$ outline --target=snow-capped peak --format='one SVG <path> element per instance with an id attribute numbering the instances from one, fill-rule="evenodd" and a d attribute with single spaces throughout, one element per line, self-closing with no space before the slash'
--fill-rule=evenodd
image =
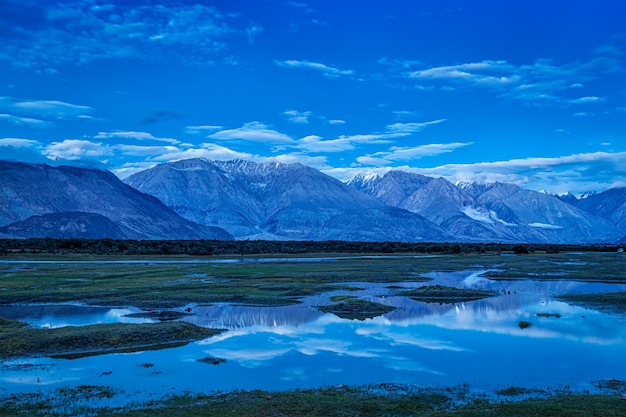
<path id="1" fill-rule="evenodd" d="M 581 195 L 579 199 L 585 199 L 596 194 L 597 193 L 593 191 L 589 191 L 582 194 Z"/>
<path id="2" fill-rule="evenodd" d="M 358 188 L 366 186 L 381 178 L 378 174 L 374 172 L 364 173 L 360 173 L 345 182 L 347 185 Z"/>

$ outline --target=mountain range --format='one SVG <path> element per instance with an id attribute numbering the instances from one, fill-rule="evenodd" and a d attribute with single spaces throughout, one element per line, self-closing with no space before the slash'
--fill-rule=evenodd
<path id="1" fill-rule="evenodd" d="M 347 183 L 353 187 L 375 196 L 387 204 L 403 208 L 422 215 L 462 240 L 479 239 L 493 241 L 552 243 L 591 242 L 614 241 L 622 235 L 615 224 L 609 219 L 595 216 L 574 204 L 570 204 L 552 195 L 523 189 L 513 184 L 497 183 L 462 183 L 454 185 L 442 178 L 435 178 L 399 171 L 390 171 L 382 177 L 377 176 L 355 177 Z"/>
<path id="2" fill-rule="evenodd" d="M 211 226 L 202 226 L 185 219 L 168 208 L 155 197 L 145 194 L 123 183 L 113 174 L 107 171 L 64 166 L 54 167 L 47 165 L 0 161 L 0 235 L 11 237 L 61 237 L 139 239 L 233 239 L 232 235 L 220 228 Z"/>
<path id="3" fill-rule="evenodd" d="M 191 159 L 156 166 L 128 177 L 125 182 L 138 190 L 155 196 L 179 214 L 200 224 L 221 226 L 238 238 L 373 241 L 445 241 L 454 239 L 447 232 L 418 214 L 386 205 L 374 197 L 354 189 L 338 180 L 309 167 L 299 164 L 266 163 L 261 164 L 245 161 L 210 161 L 203 159 Z"/>
<path id="4" fill-rule="evenodd" d="M 247 161 L 212 161 L 204 159 L 190 159 L 155 166 L 126 178 L 123 182 L 108 171 L 73 167 L 0 161 L 0 237 L 67 237 L 137 239 L 233 239 L 388 241 L 449 241 L 555 243 L 615 243 L 626 239 L 626 188 L 616 188 L 581 198 L 553 195 L 523 189 L 513 184 L 497 183 L 452 183 L 442 178 L 433 178 L 397 170 L 390 171 L 383 176 L 372 175 L 358 176 L 345 183 L 302 164 L 265 163 L 261 164 Z"/>

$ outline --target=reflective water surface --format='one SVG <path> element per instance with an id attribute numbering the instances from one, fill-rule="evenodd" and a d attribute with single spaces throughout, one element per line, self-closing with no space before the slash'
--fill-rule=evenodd
<path id="1" fill-rule="evenodd" d="M 626 286 L 562 281 L 492 281 L 481 276 L 479 271 L 428 274 L 435 281 L 400 284 L 407 288 L 436 283 L 464 287 L 496 290 L 501 295 L 473 302 L 450 304 L 428 304 L 395 295 L 398 290 L 379 284 L 353 283 L 363 289 L 349 294 L 397 307 L 388 314 L 363 321 L 342 319 L 332 314 L 321 313 L 314 306 L 329 303 L 329 296 L 343 293 L 335 292 L 305 299 L 301 305 L 282 307 L 249 307 L 228 305 L 190 306 L 192 314 L 184 319 L 201 326 L 228 329 L 220 335 L 177 348 L 128 354 L 112 354 L 72 360 L 43 358 L 10 360 L 0 363 L 0 393 L 27 392 L 87 384 L 112 386 L 130 401 L 160 397 L 164 394 L 239 389 L 258 389 L 276 390 L 311 387 L 392 382 L 431 386 L 449 386 L 467 382 L 476 389 L 492 390 L 513 385 L 534 388 L 566 386 L 577 391 L 594 390 L 593 381 L 608 379 L 624 379 L 626 375 L 626 322 L 624 318 L 569 305 L 554 299 L 555 295 L 574 292 L 625 291 Z M 138 309 L 115 309 L 71 305 L 57 306 L 0 306 L 0 316 L 25 321 L 34 326 L 47 327 L 114 322 L 142 322 L 125 316 Z M 197 361 L 206 357 L 223 358 L 227 362 L 213 365 Z M 522 319 L 533 324 L 522 330 L 518 324 Z M 547 318 L 536 314 L 549 313 Z"/>

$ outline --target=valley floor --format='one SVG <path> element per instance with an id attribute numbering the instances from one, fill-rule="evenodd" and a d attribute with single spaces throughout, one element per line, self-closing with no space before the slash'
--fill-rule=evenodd
<path id="1" fill-rule="evenodd" d="M 497 295 L 488 291 L 471 292 L 444 286 L 426 286 L 402 292 L 404 283 L 428 282 L 433 271 L 477 271 L 490 281 L 577 282 L 593 284 L 625 284 L 626 255 L 619 253 L 593 252 L 561 252 L 519 255 L 495 253 L 443 255 L 370 253 L 208 257 L 176 256 L 99 256 L 84 254 L 19 254 L 2 256 L 0 260 L 0 306 L 48 305 L 53 304 L 89 306 L 132 306 L 145 311 L 134 316 L 156 319 L 152 324 L 103 324 L 55 329 L 34 329 L 19 321 L 0 317 L 0 360 L 7 361 L 17 358 L 128 352 L 162 348 L 218 335 L 216 331 L 177 321 L 185 316 L 185 307 L 219 304 L 265 307 L 298 305 L 304 297 L 316 297 L 329 292 L 345 292 L 329 298 L 335 304 L 319 309 L 349 320 L 363 320 L 389 313 L 394 308 L 350 295 L 355 292 L 354 283 L 381 285 L 396 296 L 437 304 L 458 303 Z M 596 390 L 588 394 L 562 388 L 534 389 L 512 386 L 495 393 L 482 394 L 465 385 L 436 388 L 397 384 L 346 386 L 278 391 L 259 391 L 255 390 L 164 395 L 147 402 L 143 400 L 120 406 L 114 399 L 119 393 L 109 386 L 88 384 L 64 387 L 49 391 L 14 393 L 0 391 L 0 415 L 182 416 L 317 416 L 410 416 L 626 416 L 626 380 L 596 381 Z M 626 292 L 561 294 L 560 299 L 622 316 L 626 311 Z M 209 358 L 207 364 L 220 365 L 220 358 Z M 552 312 L 537 312 L 552 317 Z"/>

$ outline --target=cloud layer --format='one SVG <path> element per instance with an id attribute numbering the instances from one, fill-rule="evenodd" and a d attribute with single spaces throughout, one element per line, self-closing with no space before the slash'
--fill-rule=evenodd
<path id="1" fill-rule="evenodd" d="M 86 0 L 0 0 L 0 73 L 4 74 L 0 91 L 0 158 L 56 163 L 98 161 L 122 177 L 155 164 L 193 157 L 303 163 L 344 180 L 361 173 L 402 169 L 456 181 L 509 181 L 527 188 L 559 192 L 597 191 L 624 184 L 624 121 L 626 93 L 623 85 L 625 40 L 619 4 L 596 4 L 585 15 L 542 4 L 539 13 L 526 14 L 507 2 L 488 10 L 473 4 L 451 11 L 438 4 L 416 4 L 411 14 L 394 2 L 361 4 L 358 13 L 346 5 L 310 4 L 303 2 L 230 2 Z"/>
<path id="2" fill-rule="evenodd" d="M 191 65 L 209 64 L 215 54 L 224 50 L 226 40 L 233 35 L 247 36 L 251 39 L 263 29 L 258 25 L 236 28 L 231 25 L 232 18 L 212 7 L 201 4 L 128 2 L 79 0 L 49 3 L 25 2 L 14 0 L 6 0 L 2 6 L 4 12 L 0 14 L 0 24 L 9 29 L 6 34 L 12 40 L 0 46 L 0 60 L 9 61 L 17 67 L 24 68 L 53 67 L 59 65 L 84 64 L 103 59 L 135 57 L 150 61 L 160 61 L 162 57 L 175 57 Z"/>
<path id="3" fill-rule="evenodd" d="M 283 61 L 274 61 L 277 66 L 288 68 L 297 69 L 304 69 L 316 71 L 322 73 L 325 77 L 330 78 L 338 78 L 342 76 L 348 76 L 356 74 L 353 70 L 347 70 L 341 69 L 318 62 L 314 62 L 306 60 L 285 60 Z"/>
<path id="4" fill-rule="evenodd" d="M 576 96 L 578 89 L 584 87 L 584 83 L 598 78 L 603 74 L 621 72 L 620 62 L 612 56 L 598 56 L 588 61 L 557 65 L 550 60 L 542 59 L 529 64 L 515 65 L 505 60 L 487 60 L 461 64 L 429 67 L 408 71 L 405 64 L 394 67 L 403 77 L 446 90 L 451 90 L 467 88 L 478 88 L 490 90 L 497 93 L 502 97 L 517 100 L 522 100 L 534 105 L 548 105 L 587 104 L 605 101 L 605 97 L 587 96 Z"/>

